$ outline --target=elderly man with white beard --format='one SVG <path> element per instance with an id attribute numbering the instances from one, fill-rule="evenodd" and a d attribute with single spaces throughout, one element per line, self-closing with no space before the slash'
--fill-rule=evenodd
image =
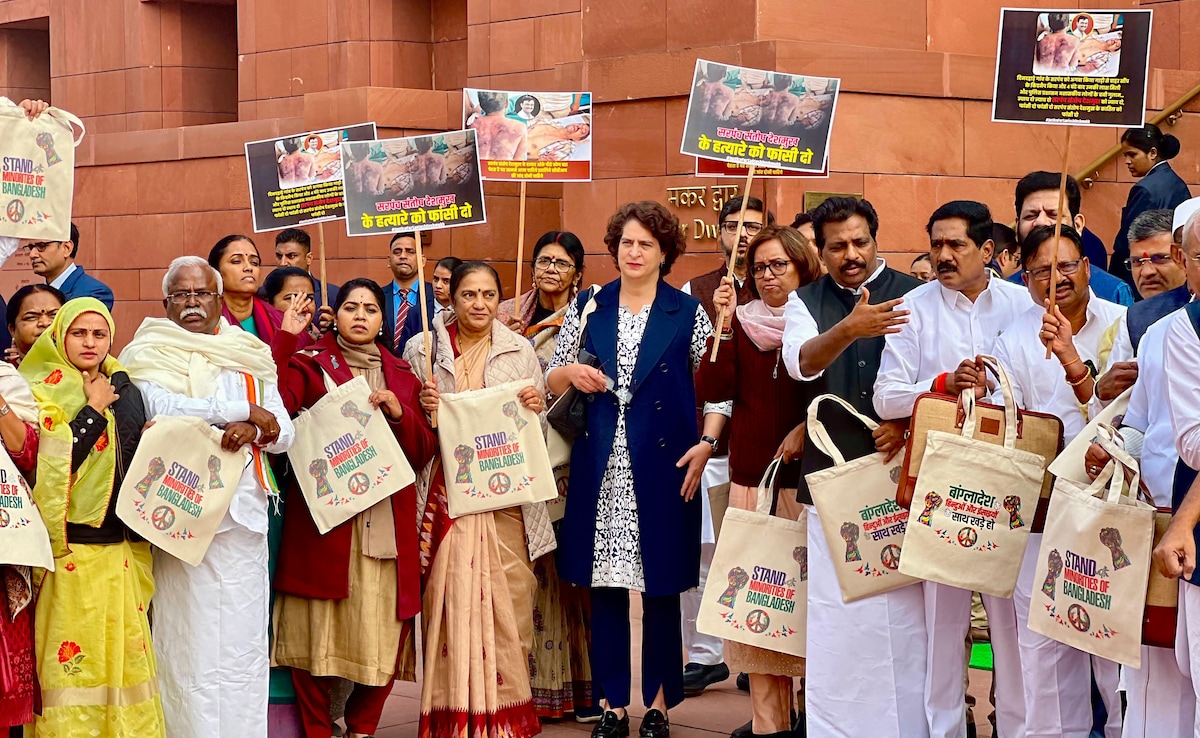
<path id="1" fill-rule="evenodd" d="M 221 318 L 221 277 L 202 257 L 186 256 L 172 261 L 162 284 L 167 318 L 146 318 L 120 357 L 143 396 L 148 417 L 177 415 L 201 418 L 224 431 L 222 445 L 229 451 L 248 445 L 253 457 L 243 473 L 228 510 L 202 562 L 195 568 L 160 551 L 155 552 L 154 642 L 158 657 L 163 705 L 169 738 L 206 738 L 230 735 L 268 736 L 268 626 L 270 591 L 268 571 L 268 498 L 279 499 L 265 453 L 283 453 L 293 444 L 294 428 L 278 392 L 276 368 L 268 345 Z"/>

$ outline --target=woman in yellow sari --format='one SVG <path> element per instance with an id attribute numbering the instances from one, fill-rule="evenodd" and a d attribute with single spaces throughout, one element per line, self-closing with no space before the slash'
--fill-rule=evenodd
<path id="1" fill-rule="evenodd" d="M 33 498 L 49 530 L 56 569 L 43 575 L 35 611 L 35 647 L 43 710 L 33 721 L 33 736 L 154 738 L 165 734 L 154 653 L 146 611 L 154 591 L 150 545 L 134 536 L 115 515 L 117 494 L 146 422 L 142 397 L 117 360 L 109 355 L 113 332 L 112 316 L 98 299 L 84 297 L 67 302 L 21 363 L 20 374 L 28 381 L 38 405 L 40 441 Z"/>
<path id="2" fill-rule="evenodd" d="M 418 510 L 423 511 L 420 528 L 423 596 L 424 660 L 419 738 L 459 738 L 484 735 L 500 738 L 527 738 L 540 732 L 530 688 L 528 654 L 533 637 L 533 595 L 536 584 L 532 561 L 555 547 L 544 503 L 451 518 L 447 515 L 445 481 L 437 458 L 419 486 Z M 423 335 L 414 336 L 406 346 L 405 356 L 424 383 L 420 403 L 427 414 L 437 411 L 440 390 L 460 392 L 531 378 L 535 386 L 522 388 L 516 399 L 538 414 L 544 410 L 541 370 L 530 343 L 495 320 L 501 291 L 498 275 L 492 267 L 476 260 L 455 268 L 450 283 L 453 311 L 444 311 L 433 320 L 432 377 L 427 376 Z"/>

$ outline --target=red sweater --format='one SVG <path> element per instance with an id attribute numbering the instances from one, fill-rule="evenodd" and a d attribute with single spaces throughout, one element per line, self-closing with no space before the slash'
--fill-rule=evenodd
<path id="1" fill-rule="evenodd" d="M 732 338 L 722 344 L 716 363 L 707 360 L 707 352 L 696 375 L 697 398 L 706 402 L 733 400 L 733 412 L 730 421 L 729 459 L 732 482 L 752 487 L 757 485 L 786 435 L 804 420 L 803 386 L 788 375 L 779 350 L 765 352 L 758 349 L 745 332 L 735 314 L 732 320 Z M 780 470 L 778 480 L 779 488 L 794 488 L 799 482 L 800 464 L 792 461 Z"/>
<path id="2" fill-rule="evenodd" d="M 289 594 L 316 599 L 343 599 L 349 596 L 349 574 L 353 518 L 322 536 L 317 530 L 302 493 L 294 483 L 287 490 L 280 555 L 274 582 L 276 589 Z M 332 332 L 311 347 L 318 352 L 312 357 L 295 353 L 299 337 L 280 330 L 271 344 L 279 373 L 279 390 L 289 414 L 310 407 L 326 394 L 322 369 L 340 386 L 354 378 Z M 407 363 L 386 350 L 380 351 L 386 387 L 396 395 L 405 412 L 399 422 L 389 424 L 412 467 L 419 471 L 431 460 L 438 447 L 437 439 L 419 406 L 418 397 L 421 385 Z M 389 497 L 394 517 L 397 548 L 397 618 L 403 620 L 414 617 L 421 609 L 420 576 L 415 486 L 410 485 Z"/>

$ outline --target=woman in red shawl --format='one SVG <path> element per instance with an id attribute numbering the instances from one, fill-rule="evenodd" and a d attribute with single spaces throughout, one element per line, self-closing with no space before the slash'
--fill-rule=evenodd
<path id="1" fill-rule="evenodd" d="M 274 583 L 277 593 L 274 662 L 290 668 L 308 738 L 330 737 L 330 691 L 338 676 L 356 683 L 344 710 L 350 736 L 373 735 L 395 678 L 416 681 L 413 621 L 421 606 L 416 494 L 412 484 L 323 535 L 319 534 L 305 500 L 293 481 L 285 504 L 282 543 Z M 422 386 L 407 364 L 380 344 L 384 296 L 378 285 L 367 279 L 355 279 L 342 286 L 336 303 L 334 329 L 303 355 L 294 350 L 312 315 L 303 311 L 308 298 L 300 296 L 283 316 L 281 331 L 273 345 L 279 372 L 279 389 L 285 405 L 292 414 L 310 407 L 327 394 L 327 381 L 340 386 L 362 375 L 372 391 L 370 402 L 383 414 L 413 469 L 421 469 L 433 458 L 438 442 L 417 400 Z"/>

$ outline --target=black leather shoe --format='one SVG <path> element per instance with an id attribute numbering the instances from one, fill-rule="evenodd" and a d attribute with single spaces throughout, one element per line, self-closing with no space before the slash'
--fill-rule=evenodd
<path id="1" fill-rule="evenodd" d="M 592 738 L 628 738 L 629 734 L 629 721 L 628 712 L 623 718 L 619 718 L 615 712 L 611 711 L 605 711 L 599 722 L 593 729 L 591 733 Z"/>
<path id="2" fill-rule="evenodd" d="M 753 734 L 753 722 L 752 720 L 733 730 L 730 735 L 730 738 L 750 738 Z"/>
<path id="3" fill-rule="evenodd" d="M 670 725 L 666 716 L 660 711 L 656 709 L 651 709 L 646 714 L 642 721 L 639 731 L 640 738 L 669 738 L 670 732 Z"/>
<path id="4" fill-rule="evenodd" d="M 736 679 L 736 685 L 738 690 L 745 692 L 749 692 L 750 688 L 749 683 L 748 674 L 744 673 L 739 673 Z"/>
<path id="5" fill-rule="evenodd" d="M 728 667 L 723 663 L 710 666 L 701 665 L 692 663 L 688 665 L 683 674 L 683 690 L 685 696 L 694 696 L 700 694 L 709 686 L 727 680 L 730 675 Z"/>

